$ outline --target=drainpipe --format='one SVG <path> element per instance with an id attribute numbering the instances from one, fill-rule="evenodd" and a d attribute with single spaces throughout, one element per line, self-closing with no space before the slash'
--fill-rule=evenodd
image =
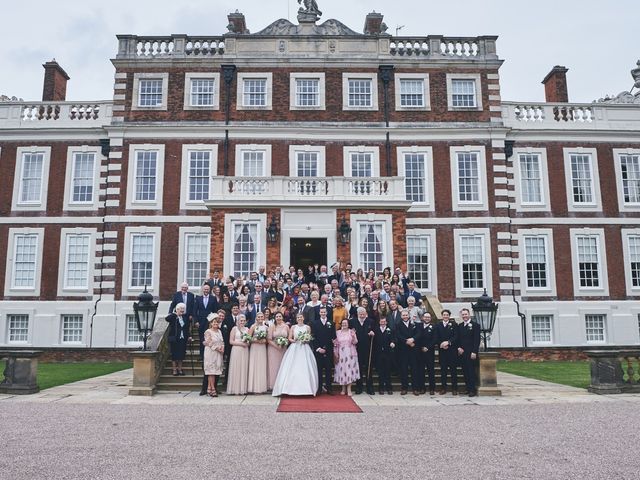
<path id="1" fill-rule="evenodd" d="M 394 65 L 379 65 L 379 74 L 383 84 L 383 109 L 386 131 L 385 149 L 386 153 L 386 175 L 391 177 L 391 146 L 389 128 L 389 85 L 393 77 Z"/>
<path id="2" fill-rule="evenodd" d="M 235 65 L 222 65 L 223 78 L 225 85 L 225 126 L 229 126 L 230 120 L 231 94 L 231 87 L 235 75 L 236 67 Z M 225 135 L 223 147 L 224 164 L 223 165 L 223 175 L 227 177 L 229 168 L 229 129 L 225 127 Z"/>
<path id="3" fill-rule="evenodd" d="M 515 294 L 515 284 L 512 276 L 512 298 L 517 308 L 517 313 L 521 321 L 521 331 L 523 348 L 527 347 L 526 316 L 520 309 L 520 305 Z M 505 156 L 507 160 L 512 157 L 513 154 L 514 140 L 505 140 Z M 509 203 L 507 207 L 507 212 L 509 220 L 509 224 L 510 244 L 514 236 L 512 220 L 511 207 Z M 511 265 L 513 270 L 514 259 L 511 252 Z"/>

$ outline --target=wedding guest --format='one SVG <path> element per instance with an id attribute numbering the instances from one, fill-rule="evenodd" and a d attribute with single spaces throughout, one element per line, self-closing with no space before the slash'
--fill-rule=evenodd
<path id="1" fill-rule="evenodd" d="M 247 296 L 241 295 L 238 298 L 238 313 L 240 313 L 246 316 L 248 312 Z M 233 309 L 232 307 L 232 311 L 233 313 Z"/>
<path id="2" fill-rule="evenodd" d="M 312 322 L 313 350 L 316 360 L 318 371 L 318 394 L 321 394 L 322 384 L 324 378 L 324 384 L 327 394 L 332 395 L 332 383 L 331 370 L 333 366 L 333 341 L 336 337 L 336 332 L 334 324 L 329 320 L 326 307 L 319 307 L 319 317 Z"/>
<path id="3" fill-rule="evenodd" d="M 429 378 L 429 391 L 430 395 L 435 395 L 435 352 L 437 344 L 437 336 L 435 327 L 432 323 L 431 313 L 425 312 L 422 317 L 422 322 L 416 325 L 419 331 L 419 337 L 416 344 L 417 350 L 417 359 L 416 363 L 418 388 L 422 394 L 426 393 L 425 376 L 425 368 Z"/>
<path id="4" fill-rule="evenodd" d="M 441 371 L 441 386 L 440 395 L 445 394 L 447 390 L 447 377 L 450 373 L 451 380 L 452 394 L 457 396 L 457 375 L 456 371 L 457 363 L 457 343 L 458 331 L 454 321 L 450 318 L 451 312 L 447 309 L 442 310 L 442 321 L 436 327 L 436 332 L 439 345 L 439 359 Z"/>
<path id="5" fill-rule="evenodd" d="M 205 351 L 204 352 L 204 373 L 208 380 L 208 386 L 207 393 L 212 397 L 218 397 L 216 388 L 217 378 L 222 374 L 223 368 L 223 355 L 225 346 L 223 336 L 220 327 L 220 322 L 217 314 L 213 313 L 209 315 L 209 329 L 205 331 L 204 338 Z"/>
<path id="6" fill-rule="evenodd" d="M 193 323 L 193 317 L 195 309 L 195 295 L 189 291 L 189 284 L 185 282 L 180 285 L 180 291 L 176 292 L 173 297 L 169 309 L 169 314 L 175 312 L 175 308 L 178 303 L 184 303 L 186 307 L 186 311 L 185 314 L 191 323 Z"/>
<path id="7" fill-rule="evenodd" d="M 259 311 L 256 316 L 256 323 L 250 328 L 249 333 L 252 337 L 251 346 L 249 350 L 249 366 L 247 390 L 250 393 L 265 393 L 268 387 L 267 374 L 267 339 L 268 327 L 265 322 L 265 314 Z"/>
<path id="8" fill-rule="evenodd" d="M 226 314 L 231 316 L 231 312 L 234 305 L 237 305 L 237 303 L 232 301 L 228 292 L 224 291 L 221 295 L 221 302 L 220 300 L 219 308 L 225 310 Z"/>
<path id="9" fill-rule="evenodd" d="M 363 377 L 365 381 L 366 393 L 370 395 L 374 395 L 373 382 L 371 374 L 371 352 L 372 338 L 374 335 L 373 329 L 374 325 L 372 320 L 368 316 L 366 308 L 362 306 L 357 309 L 357 318 L 350 321 L 350 327 L 355 330 L 358 341 L 357 348 L 360 373 L 360 377 L 356 382 L 356 388 L 355 393 L 360 395 L 363 391 Z"/>
<path id="10" fill-rule="evenodd" d="M 268 390 L 273 390 L 280 365 L 286 349 L 284 344 L 285 340 L 288 342 L 289 328 L 285 322 L 285 317 L 281 312 L 275 313 L 275 323 L 269 327 L 268 332 L 267 358 L 268 374 Z M 280 344 L 277 342 L 283 342 Z"/>
<path id="11" fill-rule="evenodd" d="M 344 305 L 344 299 L 340 296 L 334 296 L 333 301 L 333 321 L 336 329 L 341 329 L 342 320 L 347 319 L 348 321 L 348 314 L 347 310 Z"/>
<path id="12" fill-rule="evenodd" d="M 460 312 L 461 318 L 464 321 L 458 327 L 458 354 L 461 359 L 461 363 L 467 392 L 470 397 L 477 396 L 476 375 L 475 367 L 480 344 L 480 328 L 479 324 L 471 320 L 470 313 L 467 308 L 463 308 Z"/>
<path id="13" fill-rule="evenodd" d="M 184 375 L 182 367 L 183 362 L 186 356 L 187 343 L 191 341 L 190 332 L 191 324 L 186 314 L 186 305 L 183 303 L 178 303 L 175 307 L 174 312 L 170 314 L 166 317 L 166 321 L 169 322 L 169 334 L 168 339 L 170 347 L 172 366 L 172 372 L 174 376 Z"/>
<path id="14" fill-rule="evenodd" d="M 379 394 L 384 394 L 385 390 L 388 395 L 393 395 L 391 381 L 391 367 L 394 361 L 395 343 L 395 334 L 387 325 L 387 321 L 386 317 L 380 317 L 379 326 L 374 327 L 373 355 L 379 379 Z"/>
<path id="15" fill-rule="evenodd" d="M 415 324 L 410 320 L 408 310 L 404 309 L 401 313 L 401 320 L 397 327 L 396 333 L 398 353 L 398 364 L 401 383 L 401 395 L 406 395 L 409 387 L 409 371 L 411 371 L 411 383 L 415 395 L 420 395 L 417 388 L 416 365 L 416 339 L 418 332 Z"/>
<path id="16" fill-rule="evenodd" d="M 232 395 L 238 394 L 243 395 L 247 393 L 248 377 L 249 349 L 249 341 L 244 340 L 249 334 L 249 329 L 245 326 L 246 322 L 244 315 L 238 315 L 237 325 L 232 328 L 230 335 L 230 343 L 232 347 L 229 363 L 229 373 L 227 383 L 227 389 L 226 393 Z"/>
<path id="17" fill-rule="evenodd" d="M 356 335 L 355 330 L 349 329 L 349 322 L 346 318 L 341 321 L 341 329 L 336 332 L 336 338 L 334 341 L 334 358 L 335 364 L 334 381 L 341 386 L 341 394 L 352 396 L 351 385 L 354 381 L 359 380 L 360 376 L 356 346 L 358 342 Z"/>

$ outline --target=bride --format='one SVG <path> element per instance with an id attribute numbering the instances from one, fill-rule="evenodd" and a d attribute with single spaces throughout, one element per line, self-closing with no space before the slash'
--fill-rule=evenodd
<path id="1" fill-rule="evenodd" d="M 279 396 L 283 394 L 292 395 L 316 395 L 318 387 L 318 376 L 316 360 L 308 343 L 301 337 L 305 334 L 310 334 L 310 327 L 304 324 L 304 317 L 301 313 L 296 316 L 296 324 L 290 330 L 289 337 L 290 345 L 285 353 L 279 370 L 276 379 L 272 395 Z"/>

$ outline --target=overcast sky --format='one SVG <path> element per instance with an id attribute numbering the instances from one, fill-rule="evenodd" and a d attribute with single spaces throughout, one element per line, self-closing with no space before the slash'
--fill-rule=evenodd
<path id="1" fill-rule="evenodd" d="M 323 15 L 320 22 L 335 17 L 357 32 L 362 32 L 366 14 L 374 10 L 382 14 L 391 34 L 401 25 L 400 35 L 424 36 L 434 34 L 462 36 L 499 35 L 498 54 L 505 62 L 501 69 L 501 87 L 503 100 L 541 101 L 545 98 L 541 81 L 554 64 L 569 67 L 568 77 L 570 102 L 589 102 L 602 96 L 630 89 L 633 83 L 629 72 L 640 56 L 637 0 L 439 0 L 317 0 Z M 257 32 L 278 18 L 288 18 L 296 23 L 297 0 L 125 0 L 22 0 L 3 3 L 0 33 L 0 94 L 21 97 L 27 100 L 41 100 L 43 63 L 55 57 L 71 77 L 67 92 L 67 100 L 112 99 L 113 69 L 109 59 L 115 56 L 117 48 L 116 34 L 161 35 L 176 33 L 199 35 L 219 35 L 226 32 L 227 14 L 237 9 L 244 14 L 250 31 Z"/>

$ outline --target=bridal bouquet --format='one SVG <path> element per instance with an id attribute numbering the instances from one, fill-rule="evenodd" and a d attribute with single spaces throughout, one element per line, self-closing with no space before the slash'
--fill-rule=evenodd
<path id="1" fill-rule="evenodd" d="M 275 343 L 280 347 L 287 347 L 289 343 L 288 339 L 284 336 L 279 336 L 275 338 Z"/>
<path id="2" fill-rule="evenodd" d="M 265 340 L 267 337 L 267 331 L 263 330 L 257 330 L 254 332 L 254 336 L 255 340 Z"/>
<path id="3" fill-rule="evenodd" d="M 242 342 L 249 344 L 252 340 L 252 336 L 248 333 L 243 333 L 241 337 Z"/>
<path id="4" fill-rule="evenodd" d="M 307 332 L 302 332 L 297 335 L 296 340 L 301 343 L 310 343 L 313 338 L 311 334 Z"/>

